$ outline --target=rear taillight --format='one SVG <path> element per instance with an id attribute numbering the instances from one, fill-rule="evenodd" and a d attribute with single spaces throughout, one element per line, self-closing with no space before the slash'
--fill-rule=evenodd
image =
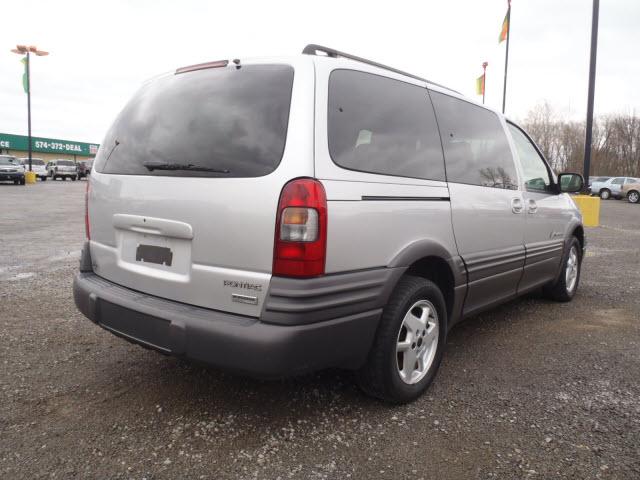
<path id="1" fill-rule="evenodd" d="M 324 274 L 325 266 L 327 231 L 327 204 L 325 190 L 320 182 L 313 179 L 304 178 L 294 180 L 286 184 L 281 193 L 277 212 L 274 249 L 273 275 L 293 277 L 310 277 Z"/>
<path id="2" fill-rule="evenodd" d="M 86 182 L 85 201 L 85 228 L 86 236 L 87 240 L 90 240 L 90 225 L 89 220 L 88 205 L 89 201 L 90 185 L 89 181 Z"/>

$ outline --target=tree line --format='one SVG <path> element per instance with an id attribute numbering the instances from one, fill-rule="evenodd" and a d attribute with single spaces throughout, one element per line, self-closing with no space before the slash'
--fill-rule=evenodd
<path id="1" fill-rule="evenodd" d="M 640 118 L 633 112 L 625 114 L 620 113 L 605 115 L 594 118 L 593 135 L 593 147 L 591 161 L 591 176 L 624 176 L 640 177 Z M 555 171 L 582 172 L 584 159 L 585 121 L 571 121 L 561 118 L 547 102 L 537 106 L 528 113 L 522 124 L 548 160 Z"/>

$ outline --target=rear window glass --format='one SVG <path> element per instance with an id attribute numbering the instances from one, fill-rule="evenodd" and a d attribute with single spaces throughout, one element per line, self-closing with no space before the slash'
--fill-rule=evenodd
<path id="1" fill-rule="evenodd" d="M 441 144 L 432 105 L 426 88 L 372 74 L 348 70 L 337 70 L 331 73 L 329 85 L 328 130 L 329 151 L 334 162 L 343 168 L 379 174 L 437 180 L 445 180 L 444 163 Z"/>
<path id="2" fill-rule="evenodd" d="M 108 133 L 96 158 L 95 170 L 102 173 L 165 176 L 232 177 L 255 177 L 269 174 L 276 169 L 282 157 L 285 144 L 294 72 L 290 65 L 247 65 L 240 68 L 234 66 L 208 69 L 165 76 L 151 82 L 141 88 L 120 114 Z"/>
<path id="3" fill-rule="evenodd" d="M 31 160 L 32 165 L 44 165 L 44 161 L 40 159 L 33 159 L 32 157 L 32 162 Z M 29 163 L 29 159 L 27 158 L 25 158 L 21 161 L 26 165 L 30 164 Z"/>
<path id="4" fill-rule="evenodd" d="M 63 160 L 60 160 L 56 161 L 56 164 L 60 166 L 73 166 L 76 164 L 72 161 Z"/>

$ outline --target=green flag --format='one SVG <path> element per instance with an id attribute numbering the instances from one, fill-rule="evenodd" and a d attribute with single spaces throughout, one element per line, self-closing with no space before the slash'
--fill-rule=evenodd
<path id="1" fill-rule="evenodd" d="M 29 89 L 28 68 L 28 59 L 25 55 L 21 61 L 23 63 L 24 67 L 24 71 L 22 79 L 22 82 L 25 93 L 29 93 Z"/>

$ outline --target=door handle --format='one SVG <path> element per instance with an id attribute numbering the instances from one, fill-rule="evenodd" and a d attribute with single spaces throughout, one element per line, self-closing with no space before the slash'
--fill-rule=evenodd
<path id="1" fill-rule="evenodd" d="M 533 214 L 537 212 L 537 204 L 535 200 L 533 199 L 529 199 L 528 202 L 528 213 Z"/>
<path id="2" fill-rule="evenodd" d="M 521 198 L 517 197 L 513 198 L 512 198 L 511 202 L 512 212 L 516 214 L 522 213 L 523 209 L 523 203 Z"/>

